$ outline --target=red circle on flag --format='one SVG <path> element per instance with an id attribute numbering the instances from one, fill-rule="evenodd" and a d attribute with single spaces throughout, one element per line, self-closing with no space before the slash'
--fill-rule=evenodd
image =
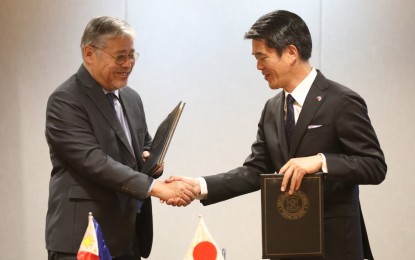
<path id="1" fill-rule="evenodd" d="M 195 247 L 193 251 L 193 256 L 194 260 L 216 260 L 217 252 L 216 247 L 211 243 L 207 241 L 203 241 L 203 242 L 198 243 Z"/>

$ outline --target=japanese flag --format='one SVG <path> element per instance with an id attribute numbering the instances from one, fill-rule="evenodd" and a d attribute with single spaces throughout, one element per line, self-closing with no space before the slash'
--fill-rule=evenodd
<path id="1" fill-rule="evenodd" d="M 183 259 L 184 260 L 224 260 L 221 251 L 218 247 L 216 243 L 213 239 L 204 222 L 201 216 L 199 216 L 199 224 L 197 228 L 196 232 L 190 245 Z"/>

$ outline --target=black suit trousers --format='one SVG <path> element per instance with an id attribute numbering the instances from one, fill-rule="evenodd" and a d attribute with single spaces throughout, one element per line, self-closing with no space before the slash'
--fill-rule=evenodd
<path id="1" fill-rule="evenodd" d="M 63 253 L 51 251 L 48 251 L 48 260 L 77 260 L 77 254 L 69 253 Z M 142 257 L 134 256 L 121 256 L 123 257 L 118 257 L 112 259 L 114 260 L 140 260 L 141 258 Z"/>

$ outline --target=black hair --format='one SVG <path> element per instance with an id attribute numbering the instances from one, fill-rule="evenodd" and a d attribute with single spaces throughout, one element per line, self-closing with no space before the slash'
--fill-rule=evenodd
<path id="1" fill-rule="evenodd" d="M 281 56 L 284 50 L 290 45 L 294 45 L 297 49 L 302 60 L 306 61 L 311 57 L 312 45 L 311 35 L 305 22 L 298 15 L 288 11 L 282 10 L 277 10 L 260 17 L 252 26 L 248 32 L 246 32 L 244 38 L 246 39 L 265 40 L 268 47 L 276 49 L 278 55 Z"/>

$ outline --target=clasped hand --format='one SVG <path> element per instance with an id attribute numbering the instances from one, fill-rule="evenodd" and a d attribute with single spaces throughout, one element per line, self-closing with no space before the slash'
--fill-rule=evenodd
<path id="1" fill-rule="evenodd" d="M 183 183 L 190 186 L 194 192 L 193 194 L 194 196 L 192 200 L 186 204 L 184 204 L 188 201 L 183 201 L 183 199 L 179 197 L 167 199 L 168 200 L 162 200 L 161 198 L 161 202 L 168 204 L 166 205 L 179 206 L 187 206 L 193 199 L 198 197 L 199 196 L 201 192 L 199 180 L 195 178 L 186 177 L 182 176 L 172 176 L 165 180 L 166 185 L 167 184 L 173 184 L 177 182 Z"/>
<path id="2" fill-rule="evenodd" d="M 155 179 L 155 183 L 150 195 L 156 197 L 170 205 L 179 206 L 186 206 L 192 202 L 196 197 L 198 193 L 194 187 L 183 181 L 163 182 Z M 170 204 L 166 202 L 172 203 Z"/>

